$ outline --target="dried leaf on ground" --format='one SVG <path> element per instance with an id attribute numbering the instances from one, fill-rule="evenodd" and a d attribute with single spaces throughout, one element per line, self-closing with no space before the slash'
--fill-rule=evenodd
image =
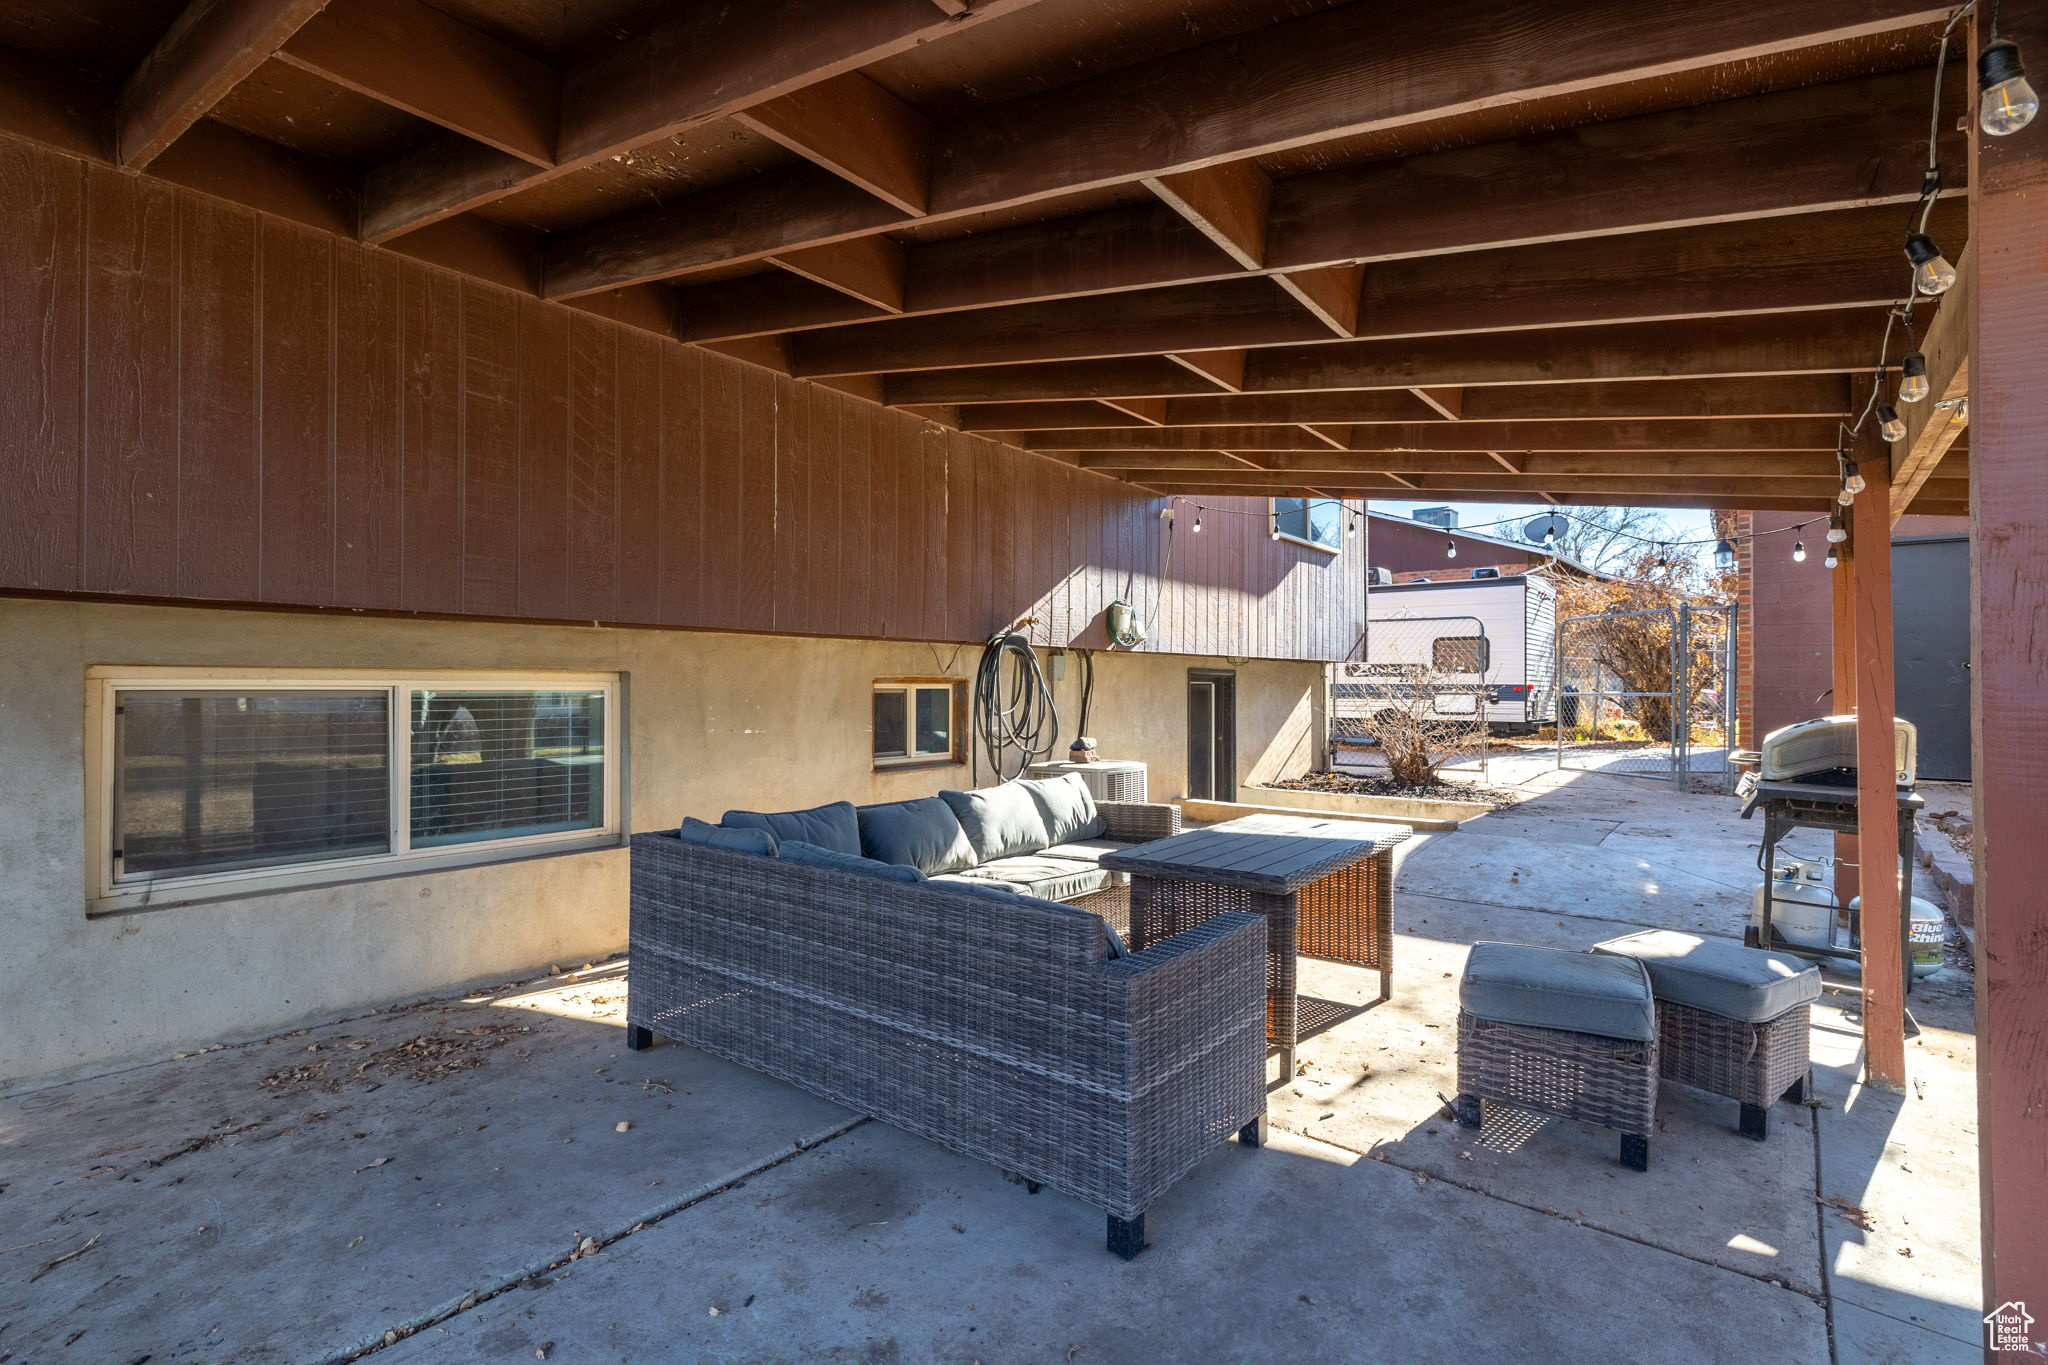
<path id="1" fill-rule="evenodd" d="M 52 1270 L 83 1255 L 100 1241 L 100 1236 L 96 1233 L 75 1250 L 40 1264 L 29 1277 L 29 1282 L 33 1283 Z"/>
<path id="2" fill-rule="evenodd" d="M 1869 1230 L 1875 1226 L 1876 1219 L 1861 1206 L 1838 1196 L 1819 1197 L 1818 1202 L 1830 1208 L 1862 1230 Z"/>

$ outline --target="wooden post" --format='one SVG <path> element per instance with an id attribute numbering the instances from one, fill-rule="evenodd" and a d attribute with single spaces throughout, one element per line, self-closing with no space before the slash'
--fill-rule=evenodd
<path id="1" fill-rule="evenodd" d="M 1837 553 L 1840 561 L 1830 577 L 1831 600 L 1832 692 L 1828 714 L 1844 715 L 1854 713 L 1856 644 L 1855 615 L 1855 583 L 1847 546 L 1829 546 L 1827 551 Z M 1844 907 L 1858 894 L 1857 839 L 1851 834 L 1834 835 L 1835 874 L 1834 885 L 1837 904 Z"/>
<path id="2" fill-rule="evenodd" d="M 1971 349 L 1971 492 L 1974 595 L 1975 933 L 1982 1256 L 1985 1308 L 2024 1299 L 2038 1320 L 2048 1317 L 2048 1101 L 2048 843 L 2041 826 L 2048 799 L 2048 690 L 2043 687 L 2041 652 L 2048 635 L 2048 388 L 2040 380 L 2048 358 L 2048 218 L 2042 214 L 2042 184 L 2048 180 L 2048 118 L 2002 139 L 1983 136 L 1972 120 L 1971 196 L 1978 275 Z M 2002 0 L 1999 36 L 2014 40 L 2038 71 L 2048 60 L 2048 0 Z"/>
<path id="3" fill-rule="evenodd" d="M 1858 761 L 1856 859 L 1859 870 L 1865 1082 L 1893 1092 L 1905 1087 L 1903 936 L 1900 911 L 1891 564 L 1890 463 L 1879 443 L 1869 440 L 1857 455 L 1867 486 L 1851 508 L 1851 556 L 1844 566 L 1853 578 L 1854 671 Z"/>

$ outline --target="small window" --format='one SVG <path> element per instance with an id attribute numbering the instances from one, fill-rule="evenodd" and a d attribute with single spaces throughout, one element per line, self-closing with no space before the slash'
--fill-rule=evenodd
<path id="1" fill-rule="evenodd" d="M 960 760 L 959 723 L 961 684 L 951 681 L 918 682 L 886 680 L 875 683 L 872 704 L 872 755 L 876 765 Z"/>
<path id="2" fill-rule="evenodd" d="M 1274 536 L 1334 552 L 1342 548 L 1344 508 L 1341 501 L 1332 499 L 1273 498 L 1271 502 Z"/>
<path id="3" fill-rule="evenodd" d="M 1483 636 L 1441 637 L 1432 642 L 1432 666 L 1435 671 L 1464 674 L 1484 674 L 1490 666 L 1489 640 Z"/>
<path id="4" fill-rule="evenodd" d="M 95 671 L 95 750 L 102 758 L 94 787 L 97 863 L 93 910 L 136 908 L 528 854 L 559 845 L 617 842 L 616 677 L 528 680 L 499 675 L 241 677 L 229 670 L 183 679 L 163 670 Z"/>

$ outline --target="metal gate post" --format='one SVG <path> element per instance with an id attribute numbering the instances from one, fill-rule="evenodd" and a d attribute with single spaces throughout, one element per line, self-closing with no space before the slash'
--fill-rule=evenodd
<path id="1" fill-rule="evenodd" d="M 1669 675 L 1671 690 L 1669 701 L 1672 750 L 1671 770 L 1673 787 L 1682 792 L 1689 791 L 1689 720 L 1685 704 L 1688 693 L 1686 679 L 1689 663 L 1687 640 L 1690 624 L 1690 605 L 1682 602 L 1673 618 L 1672 665 Z"/>
<path id="2" fill-rule="evenodd" d="M 1737 774 L 1733 759 L 1737 743 L 1737 727 L 1739 720 L 1739 650 L 1738 646 L 1739 602 L 1730 602 L 1725 608 L 1727 622 L 1722 681 L 1723 699 L 1723 727 L 1726 758 L 1723 765 L 1724 794 L 1735 795 Z"/>

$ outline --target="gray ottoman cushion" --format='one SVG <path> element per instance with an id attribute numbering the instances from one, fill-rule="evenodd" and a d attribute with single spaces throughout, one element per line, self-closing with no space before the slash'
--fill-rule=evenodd
<path id="1" fill-rule="evenodd" d="M 728 810 L 720 823 L 724 828 L 752 828 L 765 830 L 778 841 L 791 840 L 804 842 L 854 856 L 862 856 L 859 828 L 852 802 L 840 801 L 808 810 L 768 813 Z"/>
<path id="2" fill-rule="evenodd" d="M 1459 988 L 1461 1008 L 1481 1019 L 1648 1042 L 1655 1038 L 1655 1016 L 1650 980 L 1642 964 L 1630 958 L 1523 945 L 1483 942 L 1471 947 Z"/>
<path id="3" fill-rule="evenodd" d="M 1821 979 L 1817 966 L 1790 955 L 1746 947 L 1671 930 L 1649 930 L 1596 944 L 1593 953 L 1631 958 L 1646 966 L 1656 997 L 1742 1022 L 1763 1023 L 1820 997 Z"/>
<path id="4" fill-rule="evenodd" d="M 985 863 L 1000 858 L 1037 852 L 1052 843 L 1043 816 L 1029 789 L 1020 782 L 967 792 L 941 791 L 940 796 L 952 809 L 967 834 L 978 862 Z"/>
<path id="5" fill-rule="evenodd" d="M 677 833 L 683 841 L 723 848 L 731 851 L 776 857 L 778 845 L 774 836 L 764 830 L 756 828 L 735 829 L 712 825 L 695 817 L 685 817 Z"/>
<path id="6" fill-rule="evenodd" d="M 858 807 L 857 812 L 860 842 L 864 856 L 888 863 L 910 865 L 929 876 L 972 866 L 976 861 L 974 851 L 950 805 L 935 796 L 920 799 Z"/>
<path id="7" fill-rule="evenodd" d="M 1067 773 L 1054 778 L 1022 781 L 1017 784 L 1030 792 L 1038 807 L 1050 841 L 1054 843 L 1091 838 L 1104 832 L 1105 823 L 1098 811 L 1091 791 L 1079 774 Z"/>
<path id="8" fill-rule="evenodd" d="M 916 867 L 848 855 L 799 841 L 790 840 L 780 843 L 778 853 L 782 861 L 901 882 L 918 882 L 926 879 Z"/>

